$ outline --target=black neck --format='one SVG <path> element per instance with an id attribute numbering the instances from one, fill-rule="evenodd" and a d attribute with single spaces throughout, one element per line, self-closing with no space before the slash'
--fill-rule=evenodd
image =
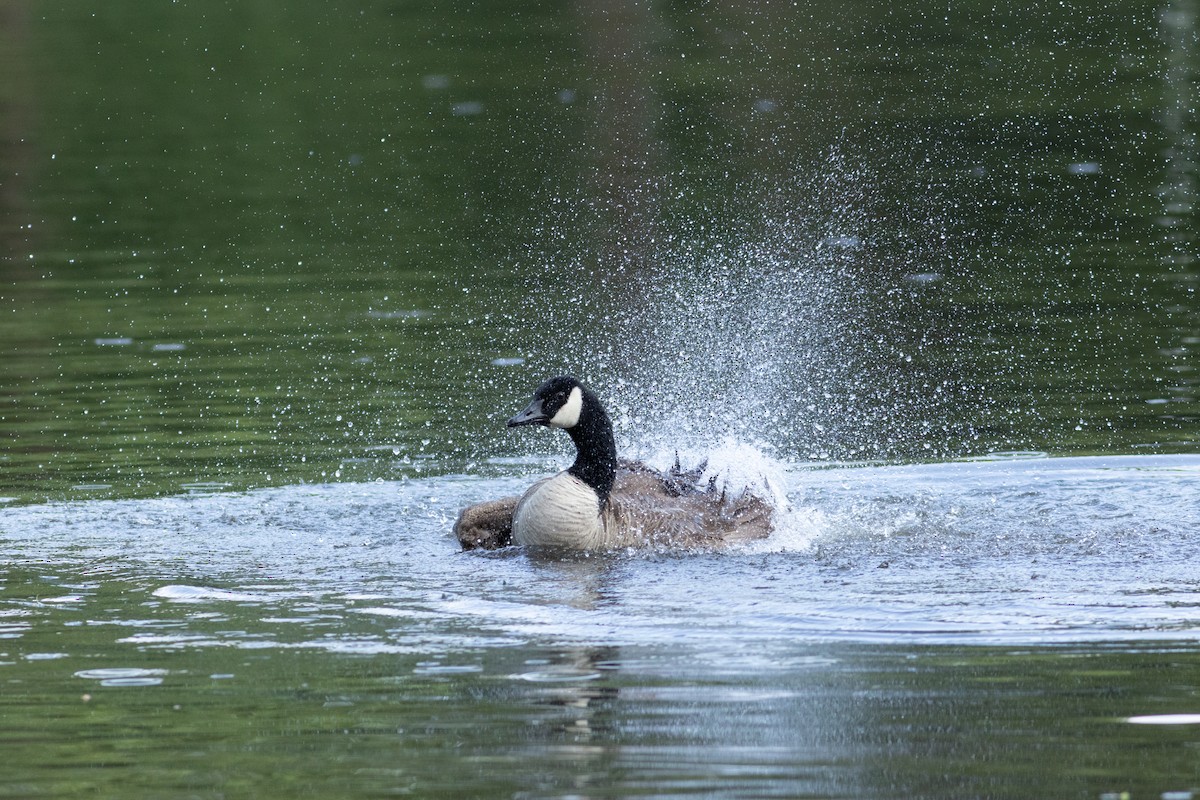
<path id="1" fill-rule="evenodd" d="M 577 449 L 577 457 L 568 472 L 588 484 L 598 495 L 602 508 L 607 504 L 614 483 L 617 458 L 615 442 L 611 422 L 598 400 L 590 392 L 584 391 L 583 405 L 578 423 L 567 430 Z"/>

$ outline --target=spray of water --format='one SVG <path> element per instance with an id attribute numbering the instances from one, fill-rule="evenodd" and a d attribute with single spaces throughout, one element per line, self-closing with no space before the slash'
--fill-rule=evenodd
<path id="1" fill-rule="evenodd" d="M 908 297 L 941 281 L 940 267 L 917 247 L 901 241 L 907 235 L 875 197 L 871 176 L 833 151 L 816 169 L 795 174 L 785 186 L 745 187 L 736 206 L 678 212 L 660 206 L 653 223 L 608 236 L 602 226 L 582 224 L 578 203 L 548 227 L 586 232 L 566 248 L 559 242 L 534 256 L 544 260 L 527 289 L 520 317 L 535 320 L 542 335 L 532 344 L 530 365 L 544 365 L 544 373 L 571 372 L 595 386 L 611 407 L 622 448 L 651 461 L 672 458 L 676 451 L 703 457 L 733 442 L 787 462 L 886 458 L 919 448 L 920 439 L 946 441 L 945 431 L 936 431 L 937 405 L 950 397 L 949 385 L 919 367 L 919 355 L 938 327 L 910 314 Z"/>
<path id="2" fill-rule="evenodd" d="M 765 547 L 805 548 L 822 529 L 819 512 L 785 496 L 801 464 L 951 456 L 943 446 L 964 440 L 945 428 L 955 386 L 929 369 L 923 354 L 953 330 L 928 313 L 928 296 L 947 278 L 948 259 L 921 243 L 940 240 L 935 214 L 891 206 L 881 198 L 873 175 L 853 159 L 832 150 L 809 170 L 796 170 L 787 182 L 724 189 L 715 208 L 670 186 L 643 187 L 629 201 L 601 207 L 587 197 L 559 198 L 527 249 L 511 255 L 510 266 L 519 291 L 482 299 L 482 325 L 464 329 L 463 338 L 492 331 L 484 353 L 521 356 L 504 367 L 479 363 L 471 379 L 475 406 L 498 409 L 472 446 L 482 455 L 525 453 L 567 459 L 570 445 L 561 435 L 513 435 L 502 428 L 502 417 L 517 411 L 539 381 L 553 374 L 574 374 L 595 388 L 613 416 L 620 453 L 665 468 L 677 458 L 687 467 L 707 460 L 709 473 L 734 491 L 744 486 L 775 501 L 777 530 Z M 933 441 L 939 449 L 922 452 L 922 443 Z M 476 298 L 487 287 L 480 285 L 465 296 Z"/>

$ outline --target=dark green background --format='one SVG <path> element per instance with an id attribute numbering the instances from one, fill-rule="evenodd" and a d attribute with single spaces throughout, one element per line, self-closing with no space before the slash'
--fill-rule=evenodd
<path id="1" fill-rule="evenodd" d="M 737 4 L 376 3 L 273 8 L 255 3 L 7 3 L 0 35 L 0 278 L 1 489 L 19 499 L 74 497 L 77 485 L 110 484 L 100 495 L 155 494 L 210 480 L 242 487 L 309 479 L 396 477 L 419 455 L 452 472 L 523 446 L 498 434 L 497 424 L 547 372 L 581 373 L 612 397 L 630 440 L 641 416 L 697 406 L 723 431 L 719 408 L 756 403 L 767 411 L 735 428 L 788 460 L 937 458 L 1007 449 L 1080 452 L 1196 451 L 1198 309 L 1195 266 L 1196 98 L 1194 11 L 1186 4 L 921 5 L 900 7 Z M 803 332 L 772 340 L 760 328 L 785 317 Z M 766 364 L 776 373 L 748 388 L 739 377 Z M 494 367 L 492 359 L 517 357 L 524 366 Z M 854 244 L 832 257 L 826 241 Z M 763 289 L 763 275 L 791 278 Z"/>

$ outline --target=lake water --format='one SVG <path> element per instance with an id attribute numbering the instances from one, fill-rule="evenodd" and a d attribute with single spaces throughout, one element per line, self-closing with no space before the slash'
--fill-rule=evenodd
<path id="1" fill-rule="evenodd" d="M 9 3 L 0 12 L 0 785 L 0 797 L 184 796 L 1188 798 L 1200 792 L 1200 275 L 1196 263 L 1198 35 L 1195 0 L 1108 4 L 811 5 L 338 3 L 280 11 L 263 5 Z M 565 436 L 502 427 L 544 377 L 565 371 L 590 381 L 612 409 L 622 451 L 659 464 L 708 458 L 714 472 L 771 487 L 779 523 L 770 539 L 720 554 L 626 553 L 553 561 L 512 549 L 460 554 L 449 528 L 462 505 L 518 492 L 567 460 Z"/>

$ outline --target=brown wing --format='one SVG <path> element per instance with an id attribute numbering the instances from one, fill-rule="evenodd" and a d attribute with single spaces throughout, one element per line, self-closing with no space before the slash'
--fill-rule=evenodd
<path id="1" fill-rule="evenodd" d="M 677 495 L 673 486 L 663 486 L 663 480 L 640 474 L 623 481 L 619 478 L 609 503 L 607 527 L 627 533 L 632 543 L 639 542 L 667 548 L 702 549 L 716 549 L 729 544 L 765 538 L 773 530 L 772 509 L 769 503 L 746 491 L 732 497 L 712 486 Z"/>
<path id="2" fill-rule="evenodd" d="M 513 496 L 481 503 L 467 507 L 460 514 L 454 526 L 454 532 L 464 550 L 481 549 L 496 549 L 511 544 L 513 515 L 520 497 Z"/>

